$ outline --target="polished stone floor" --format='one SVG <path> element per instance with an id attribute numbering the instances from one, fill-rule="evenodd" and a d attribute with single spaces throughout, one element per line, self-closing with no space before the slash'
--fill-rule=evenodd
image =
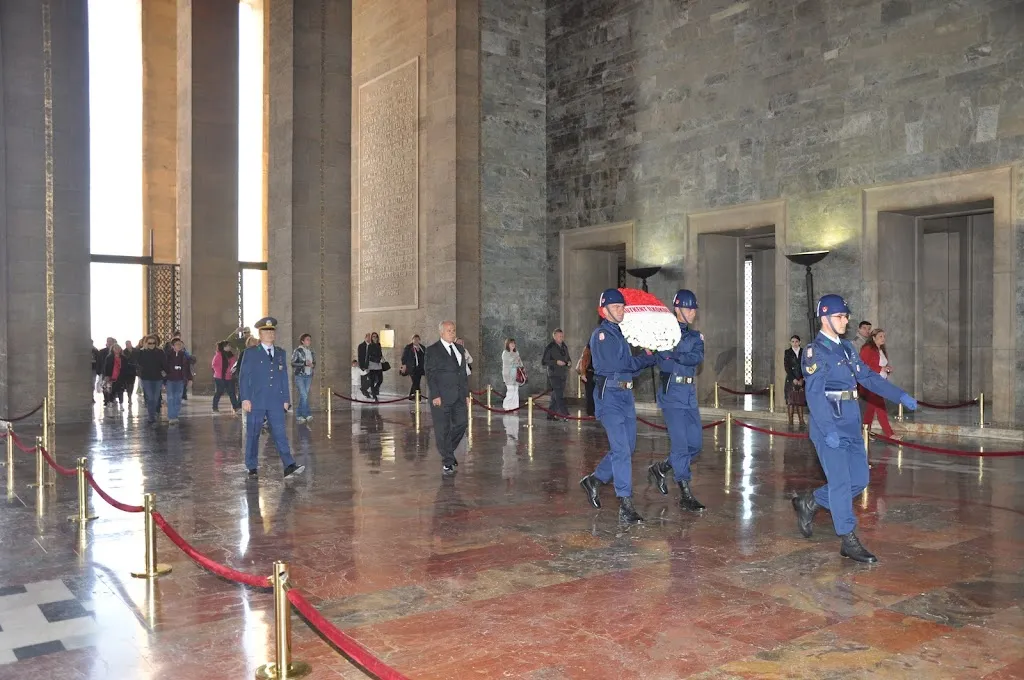
<path id="1" fill-rule="evenodd" d="M 264 454 L 258 483 L 247 480 L 241 457 L 242 423 L 230 415 L 210 417 L 208 400 L 192 399 L 177 427 L 144 428 L 127 412 L 59 431 L 55 449 L 64 465 L 85 454 L 102 485 L 120 500 L 138 504 L 143 489 L 156 493 L 159 510 L 197 548 L 231 567 L 266 575 L 275 559 L 289 562 L 293 578 L 325 616 L 410 678 L 665 678 L 793 678 L 1024 679 L 1024 458 L 951 458 L 876 445 L 870 488 L 857 502 L 862 540 L 882 559 L 874 568 L 843 561 L 826 515 L 820 515 L 812 540 L 798 536 L 789 499 L 793 491 L 817 484 L 823 476 L 808 442 L 736 430 L 733 453 L 724 452 L 724 432 L 706 430 L 705 452 L 695 467 L 695 492 L 710 508 L 701 517 L 683 513 L 647 483 L 642 469 L 667 451 L 664 433 L 642 425 L 634 465 L 636 503 L 648 524 L 624 529 L 617 525 L 611 490 L 605 489 L 606 509 L 592 511 L 576 484 L 606 450 L 600 427 L 538 420 L 531 433 L 517 416 L 486 418 L 479 410 L 455 480 L 442 480 L 426 411 L 418 433 L 407 405 L 335 411 L 330 438 L 321 413 L 310 426 L 291 424 L 291 441 L 307 471 L 303 479 L 284 484 L 272 445 Z M 160 559 L 174 571 L 150 585 L 128 576 L 143 560 L 141 517 L 116 511 L 94 496 L 96 519 L 82 536 L 66 518 L 74 509 L 74 483 L 63 479 L 41 495 L 25 487 L 34 473 L 31 458 L 17 458 L 15 487 L 0 512 L 0 679 L 248 678 L 272 654 L 272 603 L 268 592 L 236 586 L 202 571 L 160 536 Z M 366 678 L 295 617 L 293 655 L 314 665 L 313 678 Z"/>

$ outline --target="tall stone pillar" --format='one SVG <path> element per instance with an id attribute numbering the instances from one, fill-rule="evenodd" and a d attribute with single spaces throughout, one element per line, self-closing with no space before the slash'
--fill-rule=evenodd
<path id="1" fill-rule="evenodd" d="M 327 386 L 347 394 L 351 352 L 351 192 L 351 0 L 265 0 L 268 104 L 268 268 L 270 313 L 279 319 L 278 344 L 294 349 L 301 334 L 310 333 L 319 359 L 312 401 L 317 404 Z"/>
<path id="2" fill-rule="evenodd" d="M 177 105 L 177 0 L 146 0 L 142 4 L 143 94 L 143 219 L 146 251 L 151 243 L 155 263 L 178 263 L 177 232 Z"/>
<path id="3" fill-rule="evenodd" d="M 28 0 L 0 3 L 0 156 L 0 287 L 2 323 L 0 341 L 0 415 L 17 415 L 32 409 L 46 396 L 53 398 L 57 422 L 86 420 L 92 408 L 89 331 L 89 160 L 87 0 Z"/>
<path id="4" fill-rule="evenodd" d="M 239 10 L 237 0 L 178 0 L 177 11 L 178 92 L 177 191 L 178 250 L 181 267 L 181 304 L 182 330 L 188 349 L 200 357 L 200 365 L 215 348 L 216 343 L 237 327 L 238 195 L 238 38 Z M 212 390 L 212 377 L 208 370 L 198 370 L 195 383 L 198 392 Z"/>

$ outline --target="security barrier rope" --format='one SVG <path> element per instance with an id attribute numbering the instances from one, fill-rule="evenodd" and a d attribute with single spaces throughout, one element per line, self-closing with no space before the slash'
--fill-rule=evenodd
<path id="1" fill-rule="evenodd" d="M 374 405 L 395 403 L 414 400 L 414 397 L 409 396 L 388 400 L 381 401 L 365 400 L 361 400 L 332 391 L 334 396 L 344 400 L 356 403 L 369 404 Z"/>
<path id="2" fill-rule="evenodd" d="M 779 436 L 798 439 L 809 439 L 809 435 L 805 433 L 792 433 L 763 428 L 758 427 L 737 419 L 733 419 L 733 422 L 738 426 L 758 432 L 775 436 Z"/>
<path id="3" fill-rule="evenodd" d="M 120 502 L 115 499 L 99 486 L 91 472 L 87 471 L 86 474 L 87 481 L 103 500 L 113 507 L 124 512 L 133 513 L 144 512 L 144 507 L 140 505 L 132 505 Z"/>
<path id="4" fill-rule="evenodd" d="M 974 405 L 977 405 L 979 400 L 975 398 L 971 400 L 954 404 L 934 404 L 922 401 L 917 401 L 918 405 L 933 409 L 944 410 L 956 409 Z"/>
<path id="5" fill-rule="evenodd" d="M 1024 451 L 995 451 L 991 452 L 975 451 L 968 451 L 936 447 L 899 440 L 884 436 L 872 433 L 871 437 L 877 440 L 898 446 L 934 453 L 946 455 L 969 457 L 1019 457 L 1024 456 Z"/>
<path id="6" fill-rule="evenodd" d="M 27 413 L 23 414 L 23 415 L 11 418 L 7 417 L 0 417 L 0 421 L 13 422 L 17 422 L 25 419 L 32 416 L 43 408 L 43 401 L 39 405 Z"/>
<path id="7" fill-rule="evenodd" d="M 169 540 L 196 563 L 205 569 L 225 579 L 258 588 L 268 588 L 270 585 L 267 578 L 245 573 L 220 564 L 199 552 L 180 536 L 159 512 L 153 511 L 153 522 L 162 530 Z"/>
<path id="8" fill-rule="evenodd" d="M 719 384 L 717 388 L 729 394 L 741 396 L 752 395 L 754 396 L 768 394 L 770 389 L 768 386 L 760 390 L 752 391 L 736 391 Z"/>

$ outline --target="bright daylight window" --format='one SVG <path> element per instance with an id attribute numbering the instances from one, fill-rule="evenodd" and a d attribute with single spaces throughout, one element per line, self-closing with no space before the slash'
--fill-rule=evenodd
<path id="1" fill-rule="evenodd" d="M 88 0 L 89 52 L 90 180 L 90 249 L 93 254 L 131 256 L 143 256 L 142 181 L 142 65 L 141 0 Z M 144 309 L 145 266 L 139 264 L 91 263 L 91 336 L 99 346 L 107 336 L 113 336 L 122 344 L 127 340 L 137 341 L 145 330 Z"/>
<path id="2" fill-rule="evenodd" d="M 747 257 L 744 261 L 744 383 L 748 386 L 752 384 L 753 342 L 753 330 L 752 326 L 753 318 L 752 291 L 753 260 Z"/>
<path id="3" fill-rule="evenodd" d="M 261 263 L 266 260 L 266 237 L 264 227 L 264 23 L 262 0 L 242 0 L 239 4 L 239 102 L 238 240 L 239 244 L 238 258 L 240 262 Z M 258 269 L 242 269 L 240 311 L 243 325 L 251 326 L 267 312 L 267 282 L 266 271 Z"/>

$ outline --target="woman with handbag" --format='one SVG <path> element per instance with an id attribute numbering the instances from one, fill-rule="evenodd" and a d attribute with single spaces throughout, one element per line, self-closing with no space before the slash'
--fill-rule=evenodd
<path id="1" fill-rule="evenodd" d="M 794 414 L 798 415 L 800 428 L 805 427 L 803 411 L 806 405 L 806 396 L 801 366 L 803 350 L 801 346 L 801 338 L 795 334 L 790 340 L 790 347 L 784 352 L 784 365 L 786 376 L 784 391 L 789 423 L 789 427 L 793 426 Z"/>
<path id="2" fill-rule="evenodd" d="M 594 389 L 595 385 L 594 372 L 591 352 L 588 344 L 584 349 L 576 365 L 576 370 L 583 382 L 586 400 L 586 411 L 588 416 L 594 416 L 595 412 Z"/>
<path id="3" fill-rule="evenodd" d="M 369 389 L 370 395 L 375 403 L 379 401 L 379 394 L 381 385 L 383 381 L 384 365 L 388 362 L 384 362 L 382 349 L 378 333 L 372 332 L 366 355 L 368 367 L 369 379 Z M 386 366 L 389 370 L 390 365 Z"/>
<path id="4" fill-rule="evenodd" d="M 502 375 L 506 390 L 506 394 L 501 407 L 506 411 L 518 408 L 520 404 L 519 397 L 519 386 L 526 383 L 527 379 L 525 368 L 516 347 L 516 342 L 514 338 L 508 338 L 505 342 L 505 349 L 502 354 Z"/>
<path id="5" fill-rule="evenodd" d="M 861 361 L 871 370 L 877 373 L 884 379 L 888 380 L 893 369 L 888 359 L 885 342 L 886 338 L 884 329 L 877 328 L 871 331 L 869 338 L 861 347 L 860 352 Z M 901 441 L 902 435 L 895 434 L 889 421 L 884 398 L 864 388 L 859 388 L 861 399 L 865 400 L 867 405 L 863 418 L 863 424 L 871 427 L 876 416 L 885 437 Z"/>

